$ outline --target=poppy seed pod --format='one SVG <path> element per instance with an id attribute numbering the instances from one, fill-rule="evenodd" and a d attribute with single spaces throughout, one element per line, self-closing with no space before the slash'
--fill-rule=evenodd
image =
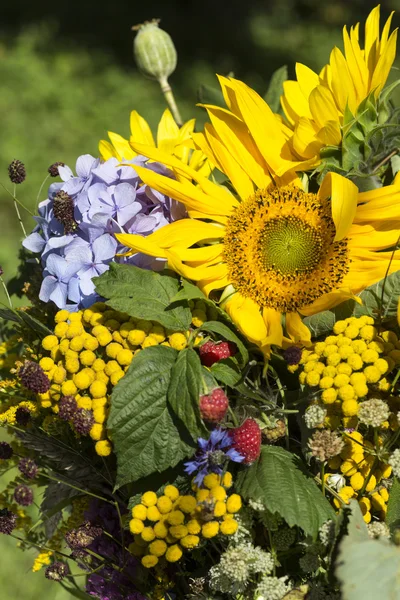
<path id="1" fill-rule="evenodd" d="M 137 66 L 144 76 L 161 82 L 167 80 L 170 75 L 174 72 L 177 64 L 177 53 L 173 42 L 169 34 L 158 27 L 158 20 L 154 20 L 131 28 L 138 32 L 134 40 L 134 56 Z"/>

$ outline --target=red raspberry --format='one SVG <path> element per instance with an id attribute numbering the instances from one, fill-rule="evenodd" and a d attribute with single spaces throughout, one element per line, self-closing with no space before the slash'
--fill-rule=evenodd
<path id="1" fill-rule="evenodd" d="M 216 343 L 210 340 L 201 346 L 199 350 L 202 364 L 210 368 L 214 363 L 227 358 L 236 354 L 237 350 L 236 344 L 232 342 L 224 342 Z"/>
<path id="2" fill-rule="evenodd" d="M 202 418 L 206 421 L 214 423 L 219 423 L 225 416 L 228 409 L 229 403 L 227 396 L 221 388 L 215 388 L 210 395 L 204 395 L 200 397 L 200 410 Z"/>
<path id="3" fill-rule="evenodd" d="M 254 462 L 259 457 L 261 450 L 261 430 L 255 419 L 247 418 L 240 427 L 233 429 L 231 433 L 233 440 L 233 446 L 244 458 L 244 463 L 247 464 Z"/>

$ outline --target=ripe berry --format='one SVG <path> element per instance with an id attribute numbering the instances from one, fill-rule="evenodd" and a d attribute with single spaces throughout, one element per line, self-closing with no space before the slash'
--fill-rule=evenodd
<path id="1" fill-rule="evenodd" d="M 247 418 L 241 426 L 233 430 L 232 429 L 233 446 L 244 458 L 244 463 L 247 464 L 254 462 L 259 457 L 261 450 L 261 430 L 255 419 Z"/>
<path id="2" fill-rule="evenodd" d="M 199 350 L 200 354 L 200 358 L 203 365 L 210 367 L 216 362 L 230 357 L 236 354 L 237 348 L 235 344 L 231 342 L 224 342 L 216 343 L 210 340 L 201 346 Z"/>
<path id="3" fill-rule="evenodd" d="M 221 388 L 215 388 L 210 395 L 204 395 L 200 397 L 200 410 L 202 418 L 206 421 L 213 423 L 219 423 L 225 416 L 228 409 L 229 403 L 227 396 Z"/>

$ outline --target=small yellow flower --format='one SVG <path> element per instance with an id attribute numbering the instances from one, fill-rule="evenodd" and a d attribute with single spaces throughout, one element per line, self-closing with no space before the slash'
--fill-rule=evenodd
<path id="1" fill-rule="evenodd" d="M 204 477 L 203 483 L 205 487 L 211 490 L 212 489 L 220 485 L 220 476 L 215 473 L 210 473 Z"/>
<path id="2" fill-rule="evenodd" d="M 336 389 L 332 388 L 325 389 L 322 393 L 321 398 L 324 404 L 330 404 L 334 403 L 337 397 L 337 393 Z"/>
<path id="3" fill-rule="evenodd" d="M 103 441 L 98 441 L 95 445 L 95 450 L 98 455 L 101 456 L 105 457 L 110 455 L 112 451 L 112 445 L 110 441 L 108 440 L 101 440 Z"/>
<path id="4" fill-rule="evenodd" d="M 171 546 L 170 546 L 167 551 L 165 555 L 166 560 L 169 562 L 173 563 L 179 561 L 182 556 L 182 551 L 179 545 L 175 544 Z"/>
<path id="5" fill-rule="evenodd" d="M 174 333 L 168 337 L 169 342 L 172 348 L 173 348 L 179 351 L 184 349 L 187 345 L 187 340 L 186 336 L 182 333 Z"/>
<path id="6" fill-rule="evenodd" d="M 192 549 L 198 546 L 200 542 L 200 540 L 199 536 L 195 535 L 188 535 L 186 536 L 180 540 L 180 544 L 185 548 L 188 549 Z"/>
<path id="7" fill-rule="evenodd" d="M 68 380 L 63 383 L 61 389 L 63 395 L 66 396 L 72 395 L 73 397 L 77 392 L 77 388 L 76 386 L 72 380 Z"/>
<path id="8" fill-rule="evenodd" d="M 157 507 L 158 506 L 149 506 L 147 510 L 147 519 L 151 521 L 159 521 L 161 517 L 161 514 Z"/>
<path id="9" fill-rule="evenodd" d="M 50 351 L 53 347 L 58 345 L 58 339 L 56 335 L 49 335 L 45 337 L 44 337 L 42 341 L 42 346 L 45 350 Z"/>
<path id="10" fill-rule="evenodd" d="M 226 515 L 227 506 L 226 508 L 226 503 L 222 501 L 218 501 L 215 503 L 214 510 L 214 516 L 217 517 L 222 517 L 225 513 Z"/>
<path id="11" fill-rule="evenodd" d="M 156 493 L 152 491 L 147 491 L 149 492 L 146 492 L 142 495 L 141 500 L 142 504 L 146 506 L 147 507 L 156 506 L 157 502 L 157 497 Z"/>
<path id="12" fill-rule="evenodd" d="M 210 497 L 217 501 L 223 501 L 225 500 L 227 495 L 226 491 L 224 487 L 220 485 L 217 486 L 212 488 L 210 493 Z"/>
<path id="13" fill-rule="evenodd" d="M 371 476 L 366 486 L 365 490 L 368 492 L 370 492 L 375 489 L 376 485 L 376 479 L 374 475 L 371 475 Z"/>
<path id="14" fill-rule="evenodd" d="M 204 524 L 203 523 L 202 530 L 202 536 L 207 539 L 215 537 L 218 534 L 219 530 L 219 523 L 216 521 L 211 521 Z"/>
<path id="15" fill-rule="evenodd" d="M 154 529 L 152 527 L 148 526 L 149 527 L 144 527 L 141 533 L 142 539 L 147 542 L 150 542 L 154 540 L 156 536 L 155 535 Z"/>
<path id="16" fill-rule="evenodd" d="M 68 310 L 62 309 L 55 314 L 54 320 L 56 323 L 60 323 L 66 321 L 70 318 L 70 314 Z"/>
<path id="17" fill-rule="evenodd" d="M 364 370 L 364 374 L 366 378 L 368 383 L 377 383 L 381 377 L 381 374 L 379 370 L 376 366 L 370 365 L 371 366 L 367 366 Z"/>
<path id="18" fill-rule="evenodd" d="M 150 554 L 159 557 L 165 554 L 165 553 L 167 549 L 167 545 L 163 540 L 159 539 L 154 541 L 149 545 L 149 548 Z"/>
<path id="19" fill-rule="evenodd" d="M 142 533 L 144 529 L 144 525 L 143 521 L 137 518 L 134 518 L 130 520 L 129 525 L 130 530 L 132 534 L 138 534 Z"/>
<path id="20" fill-rule="evenodd" d="M 349 384 L 342 386 L 338 391 L 338 397 L 344 402 L 352 400 L 355 396 L 355 392 L 353 386 Z"/>
<path id="21" fill-rule="evenodd" d="M 199 522 L 195 519 L 192 519 L 186 524 L 188 531 L 189 534 L 197 535 L 201 530 L 201 526 Z"/>
<path id="22" fill-rule="evenodd" d="M 103 397 L 106 395 L 107 391 L 107 387 L 105 383 L 101 381 L 95 381 L 91 384 L 90 388 L 90 392 L 93 398 L 98 398 Z"/>
<path id="23" fill-rule="evenodd" d="M 342 411 L 344 415 L 349 417 L 358 415 L 359 405 L 359 403 L 354 399 L 348 399 L 350 400 L 345 400 L 342 405 Z"/>
<path id="24" fill-rule="evenodd" d="M 232 535 L 237 531 L 238 527 L 238 523 L 236 520 L 232 519 L 228 519 L 223 521 L 220 525 L 220 530 L 222 534 L 227 535 Z"/>
<path id="25" fill-rule="evenodd" d="M 157 507 L 161 514 L 165 514 L 169 513 L 172 509 L 172 500 L 166 495 L 165 495 L 158 498 L 157 503 Z"/>
<path id="26" fill-rule="evenodd" d="M 143 556 L 141 560 L 142 565 L 146 568 L 151 568 L 158 564 L 158 557 L 154 555 L 150 554 L 150 555 Z"/>
<path id="27" fill-rule="evenodd" d="M 154 532 L 156 537 L 159 538 L 166 538 L 168 534 L 168 529 L 164 522 L 158 521 L 154 526 Z"/>
<path id="28" fill-rule="evenodd" d="M 188 514 L 192 513 L 195 509 L 197 504 L 196 498 L 192 496 L 188 495 L 184 496 L 181 496 L 179 502 L 179 507 L 184 513 L 188 513 Z"/>
<path id="29" fill-rule="evenodd" d="M 176 525 L 170 527 L 169 532 L 171 535 L 177 539 L 180 539 L 188 535 L 188 530 L 186 526 L 184 525 Z"/>
<path id="30" fill-rule="evenodd" d="M 180 525 L 184 522 L 185 516 L 183 512 L 179 510 L 174 510 L 168 514 L 167 520 L 170 525 Z"/>
<path id="31" fill-rule="evenodd" d="M 147 515 L 147 508 L 142 504 L 138 504 L 132 508 L 132 514 L 133 518 L 139 519 L 143 521 L 146 519 Z"/>
<path id="32" fill-rule="evenodd" d="M 364 478 L 362 474 L 358 472 L 351 476 L 350 480 L 350 484 L 352 488 L 356 491 L 358 491 L 362 489 L 364 482 Z"/>

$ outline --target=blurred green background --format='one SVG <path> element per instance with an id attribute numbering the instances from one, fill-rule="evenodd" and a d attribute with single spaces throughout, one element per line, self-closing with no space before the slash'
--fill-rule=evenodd
<path id="1" fill-rule="evenodd" d="M 77 156 L 86 153 L 96 155 L 98 142 L 110 130 L 129 136 L 129 112 L 134 108 L 147 119 L 154 129 L 165 106 L 157 83 L 141 78 L 132 61 L 132 34 L 130 26 L 155 17 L 162 18 L 161 27 L 171 33 L 178 51 L 178 67 L 171 80 L 184 120 L 197 116 L 199 128 L 205 120 L 204 112 L 195 106 L 199 84 L 216 85 L 215 73 L 227 74 L 231 72 L 264 95 L 272 71 L 284 64 L 288 64 L 290 76 L 294 75 L 295 61 L 302 62 L 317 70 L 325 64 L 334 45 L 342 46 L 341 28 L 363 20 L 377 2 L 369 0 L 322 2 L 318 0 L 232 0 L 228 3 L 216 0 L 191 1 L 185 0 L 150 0 L 141 3 L 133 0 L 121 0 L 117 3 L 100 3 L 96 0 L 71 0 L 57 4 L 52 0 L 16 0 L 1 7 L 0 39 L 0 182 L 10 190 L 6 167 L 16 157 L 26 164 L 27 180 L 17 190 L 18 199 L 33 213 L 38 201 L 46 198 L 46 187 L 38 194 L 49 165 L 61 160 L 73 168 Z M 67 596 L 60 587 L 45 580 L 42 573 L 31 574 L 32 555 L 16 551 L 14 540 L 0 538 L 0 588 L 3 600 L 34 600 L 39 599 L 66 600 Z M 0 187 L 0 261 L 6 281 L 15 274 L 22 235 L 11 197 Z M 384 20 L 392 9 L 400 12 L 400 0 L 383 0 L 381 4 Z M 34 225 L 29 213 L 21 211 L 27 233 Z M 4 293 L 0 288 L 0 302 L 7 302 Z M 399 14 L 394 17 L 394 27 L 400 23 Z"/>

